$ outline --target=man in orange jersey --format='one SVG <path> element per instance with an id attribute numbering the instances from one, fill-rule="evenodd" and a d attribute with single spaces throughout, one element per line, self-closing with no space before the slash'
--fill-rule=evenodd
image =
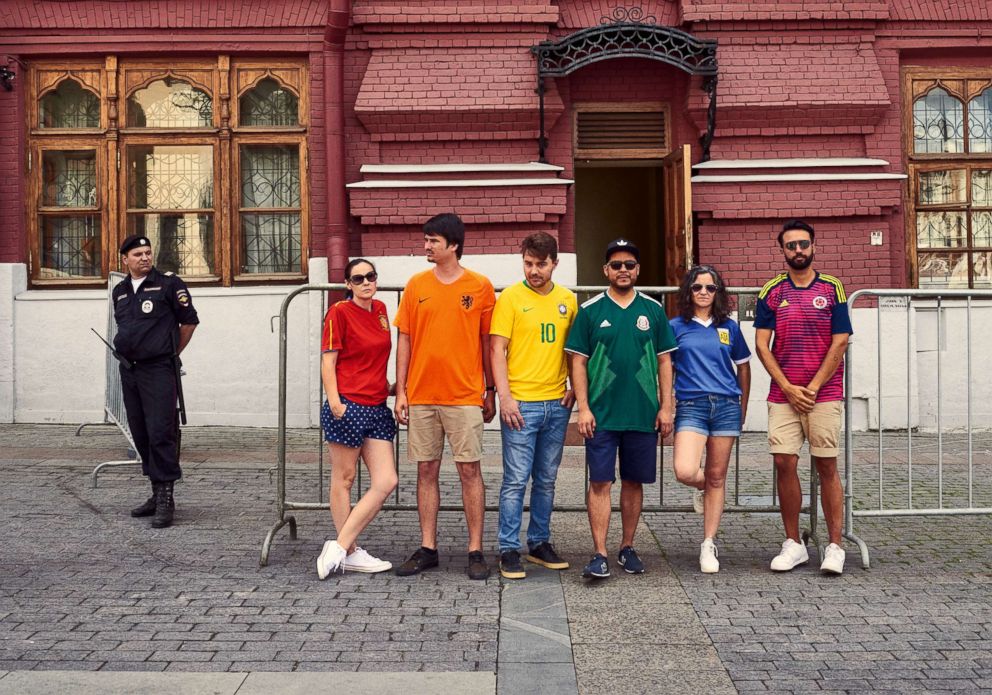
<path id="1" fill-rule="evenodd" d="M 495 400 L 490 358 L 490 323 L 496 295 L 489 279 L 460 265 L 464 242 L 464 223 L 453 213 L 436 215 L 424 225 L 424 244 L 427 260 L 436 267 L 413 276 L 405 288 L 394 323 L 398 329 L 395 414 L 399 423 L 408 425 L 408 459 L 418 464 L 417 501 L 423 545 L 396 571 L 399 576 L 410 576 L 438 565 L 437 538 L 437 517 L 440 504 L 439 473 L 445 435 L 449 442 L 461 481 L 463 502 L 469 536 L 467 573 L 471 579 L 485 580 L 490 574 L 482 549 L 485 502 L 485 489 L 480 468 L 483 425 L 495 416 Z"/>

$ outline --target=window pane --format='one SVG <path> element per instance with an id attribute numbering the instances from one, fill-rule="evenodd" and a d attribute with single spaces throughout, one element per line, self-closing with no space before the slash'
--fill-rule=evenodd
<path id="1" fill-rule="evenodd" d="M 267 78 L 260 81 L 258 85 L 244 94 L 239 100 L 240 108 L 240 124 L 246 126 L 289 126 L 298 125 L 299 121 L 298 112 L 298 98 L 291 92 L 285 89 L 274 79 Z"/>
<path id="2" fill-rule="evenodd" d="M 965 246 L 967 230 L 965 212 L 947 211 L 949 212 L 917 212 L 917 248 L 948 248 Z"/>
<path id="3" fill-rule="evenodd" d="M 57 89 L 47 94 L 40 100 L 39 111 L 39 127 L 44 128 L 98 128 L 100 124 L 100 104 L 98 96 L 83 88 L 76 80 L 68 79 L 60 84 Z"/>
<path id="4" fill-rule="evenodd" d="M 943 205 L 966 202 L 966 171 L 962 170 L 936 171 L 919 172 L 919 204 L 924 205 Z"/>
<path id="5" fill-rule="evenodd" d="M 992 207 L 992 170 L 972 170 L 972 205 L 979 207 Z"/>
<path id="6" fill-rule="evenodd" d="M 209 146 L 157 146 L 132 146 L 127 148 L 128 166 L 128 207 L 154 210 L 209 209 L 213 207 L 213 148 Z"/>
<path id="7" fill-rule="evenodd" d="M 968 120 L 969 132 L 969 152 L 992 153 L 992 89 L 987 89 L 969 102 L 969 116 Z"/>
<path id="8" fill-rule="evenodd" d="M 241 206 L 248 208 L 300 208 L 299 150 L 297 146 L 272 146 L 242 146 L 241 171 Z"/>
<path id="9" fill-rule="evenodd" d="M 168 128 L 191 128 L 208 127 L 212 125 L 212 99 L 206 92 L 195 88 L 183 81 L 171 78 L 151 82 L 146 88 L 138 90 L 127 99 L 127 127 Z"/>
<path id="10" fill-rule="evenodd" d="M 91 151 L 43 151 L 42 156 L 42 180 L 41 205 L 45 207 L 96 207 L 97 200 L 96 152 Z"/>
<path id="11" fill-rule="evenodd" d="M 242 214 L 242 243 L 243 273 L 300 273 L 302 266 L 300 218 L 299 213 Z"/>
<path id="12" fill-rule="evenodd" d="M 963 152 L 963 104 L 944 90 L 938 88 L 930 91 L 926 96 L 915 101 L 913 110 L 914 152 L 922 153 Z"/>
<path id="13" fill-rule="evenodd" d="M 972 214 L 972 228 L 973 246 L 978 247 L 992 247 L 992 212 L 988 211 L 979 211 Z"/>
<path id="14" fill-rule="evenodd" d="M 155 266 L 161 271 L 171 271 L 184 276 L 198 276 L 215 275 L 213 214 L 184 213 L 162 214 L 128 214 L 128 234 L 139 234 L 149 237 L 153 245 Z"/>
<path id="15" fill-rule="evenodd" d="M 943 253 L 921 252 L 918 254 L 919 274 L 919 288 L 935 287 L 968 288 L 968 276 L 967 253 L 955 253 L 949 254 Z"/>
<path id="16" fill-rule="evenodd" d="M 101 276 L 101 240 L 100 219 L 98 215 L 75 216 L 56 216 L 42 215 L 39 220 L 41 229 L 41 257 L 40 278 L 59 278 L 97 276 Z"/>
<path id="17" fill-rule="evenodd" d="M 973 285 L 975 289 L 988 289 L 992 288 L 992 252 L 980 252 L 973 254 L 974 282 Z"/>

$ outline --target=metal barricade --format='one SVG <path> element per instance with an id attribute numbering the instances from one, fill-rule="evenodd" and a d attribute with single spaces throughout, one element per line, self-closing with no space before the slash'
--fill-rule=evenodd
<path id="1" fill-rule="evenodd" d="M 288 333 L 288 315 L 291 302 L 303 293 L 318 292 L 344 291 L 345 285 L 336 283 L 308 285 L 296 288 L 284 298 L 278 318 L 279 330 L 278 435 L 276 467 L 269 472 L 276 475 L 276 505 L 277 519 L 263 541 L 259 565 L 267 566 L 270 549 L 276 533 L 288 524 L 291 540 L 297 540 L 297 524 L 295 516 L 286 513 L 294 511 L 328 511 L 324 476 L 322 436 L 318 442 L 318 476 L 316 501 L 295 501 L 287 499 L 286 476 L 286 448 Z M 743 478 L 754 477 L 755 471 L 747 472 L 742 469 L 739 441 L 734 445 L 734 457 L 728 480 L 734 475 L 733 489 L 728 491 L 728 512 L 774 513 L 779 511 L 774 467 L 768 462 L 770 486 L 767 495 L 757 493 L 754 480 L 742 484 Z M 656 503 L 644 501 L 643 512 L 691 512 L 692 505 L 666 503 L 665 494 L 666 473 L 665 446 L 659 446 L 658 477 L 658 498 Z M 810 461 L 809 504 L 805 504 L 800 511 L 809 515 L 809 529 L 803 532 L 803 539 L 820 546 L 816 533 L 818 487 L 816 469 Z M 748 287 L 744 288 L 728 288 L 728 293 L 736 297 L 742 321 L 753 321 L 754 301 L 761 288 Z M 400 503 L 400 488 L 398 484 L 391 501 L 384 504 L 383 511 L 416 511 L 416 504 Z M 638 291 L 662 300 L 678 291 L 678 287 L 639 287 Z M 580 297 L 600 293 L 605 289 L 601 286 L 578 286 L 570 288 Z M 394 443 L 395 464 L 398 474 L 400 466 L 400 442 L 406 429 L 401 427 Z M 585 505 L 570 505 L 555 503 L 554 511 L 585 512 Z M 363 491 L 362 465 L 358 465 L 354 494 L 361 495 Z M 379 286 L 378 294 L 395 293 L 399 298 L 404 288 L 396 286 Z M 460 502 L 440 504 L 439 511 L 462 511 Z M 491 504 L 486 507 L 487 511 L 498 511 L 498 506 Z M 754 499 L 767 500 L 771 503 L 747 503 Z M 321 301 L 322 316 L 327 303 Z M 588 489 L 588 474 L 584 484 Z"/>
<path id="2" fill-rule="evenodd" d="M 973 341 L 976 309 L 992 316 L 992 290 L 942 289 L 928 290 L 862 289 L 851 294 L 847 302 L 853 318 L 858 299 L 875 299 L 875 353 L 855 348 L 864 339 L 853 335 L 845 359 L 845 537 L 859 545 L 863 568 L 870 568 L 868 545 L 854 533 L 854 517 L 992 514 L 992 462 L 986 454 L 982 467 L 984 487 L 976 491 L 974 437 L 976 429 L 992 432 L 992 415 L 977 423 L 974 418 Z M 875 387 L 868 392 L 868 407 L 861 410 L 868 417 L 868 430 L 878 431 L 874 471 L 869 460 L 859 462 L 856 454 L 872 450 L 855 448 L 853 407 L 866 382 Z M 862 372 L 855 378 L 855 357 L 874 359 L 874 383 Z M 889 409 L 883 405 L 899 399 L 902 391 L 906 391 L 904 407 Z M 934 408 L 924 414 L 922 407 L 930 395 L 935 399 Z M 946 381 L 953 381 L 954 400 L 948 403 Z M 986 414 L 991 393 L 984 378 Z M 905 350 L 897 341 L 905 323 Z M 933 391 L 920 382 L 926 377 L 933 381 Z M 981 334 L 988 335 L 992 322 L 990 318 Z M 901 359 L 905 360 L 905 375 L 899 375 Z M 868 479 L 866 487 L 857 487 L 863 476 Z M 953 447 L 952 460 L 947 462 L 947 449 Z M 933 331 L 919 325 L 933 322 Z M 872 394 L 878 405 L 872 412 Z M 895 447 L 897 437 L 905 442 Z"/>
<path id="3" fill-rule="evenodd" d="M 137 451 L 128 425 L 124 403 L 118 361 L 107 349 L 105 355 L 105 389 L 104 422 L 116 425 L 126 439 L 131 451 Z M 112 344 L 116 331 L 116 325 L 112 295 L 113 289 L 127 276 L 123 273 L 111 271 L 108 276 L 108 313 L 106 339 Z M 91 473 L 92 487 L 97 487 L 99 473 L 105 468 L 139 464 L 140 460 L 137 454 L 135 459 L 109 461 L 98 464 Z M 76 431 L 77 437 L 84 427 L 91 423 L 83 423 Z"/>

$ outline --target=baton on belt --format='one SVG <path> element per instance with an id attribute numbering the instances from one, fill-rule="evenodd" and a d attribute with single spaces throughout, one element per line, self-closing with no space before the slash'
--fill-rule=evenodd
<path id="1" fill-rule="evenodd" d="M 176 347 L 176 338 L 173 334 L 173 345 L 174 349 L 172 359 L 175 375 L 177 390 L 179 414 L 181 424 L 186 426 L 187 420 L 183 390 L 182 385 L 182 373 L 180 359 Z"/>
<path id="2" fill-rule="evenodd" d="M 101 334 L 91 327 L 91 331 L 103 342 L 114 358 L 115 357 L 127 370 L 132 370 L 134 366 L 133 363 L 126 359 L 115 350 L 115 349 Z"/>

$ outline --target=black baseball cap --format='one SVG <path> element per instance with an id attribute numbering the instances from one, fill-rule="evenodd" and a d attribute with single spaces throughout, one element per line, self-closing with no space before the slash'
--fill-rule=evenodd
<path id="1" fill-rule="evenodd" d="M 147 246 L 151 247 L 151 243 L 147 237 L 139 235 L 130 235 L 124 239 L 120 247 L 120 255 L 126 255 L 131 250 L 138 247 Z"/>
<path id="2" fill-rule="evenodd" d="M 626 251 L 633 255 L 635 259 L 639 262 L 640 256 L 639 250 L 634 243 L 624 238 L 619 238 L 612 241 L 607 245 L 605 255 L 605 261 L 609 261 L 613 253 L 620 251 Z"/>

